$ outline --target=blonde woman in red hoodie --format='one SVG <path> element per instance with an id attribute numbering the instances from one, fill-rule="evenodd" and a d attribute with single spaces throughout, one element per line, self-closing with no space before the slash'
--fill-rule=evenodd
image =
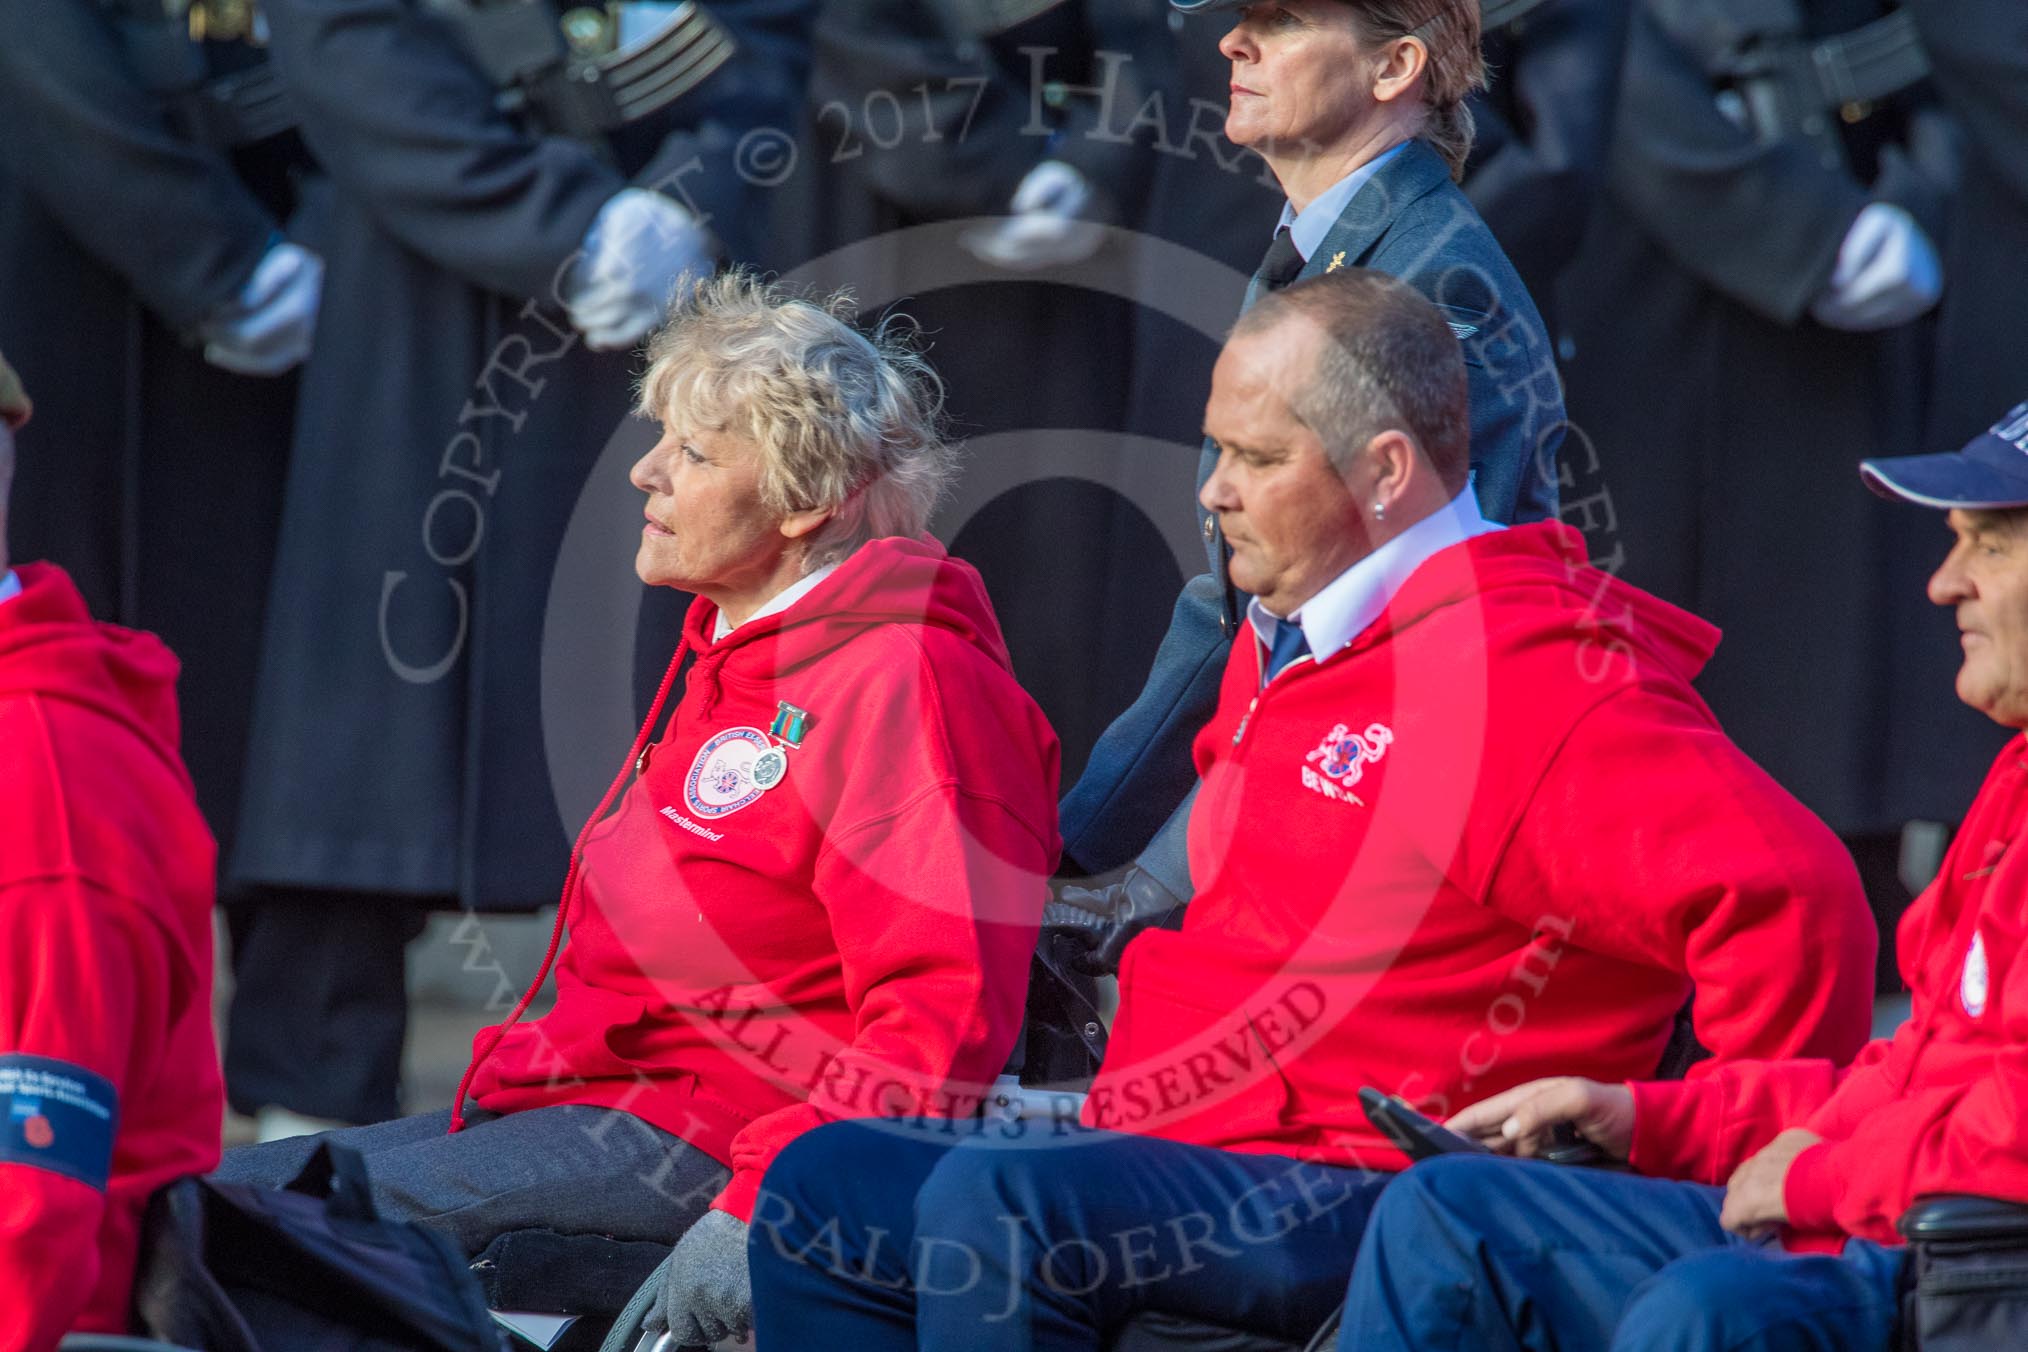
<path id="1" fill-rule="evenodd" d="M 531 1227 L 680 1242 L 661 1316 L 685 1343 L 704 1343 L 746 1327 L 745 1226 L 763 1170 L 788 1140 L 839 1117 L 970 1115 L 1014 1047 L 1046 879 L 1056 860 L 1057 739 L 1016 680 L 980 576 L 922 533 L 950 469 L 933 375 L 902 346 L 844 323 L 842 304 L 800 301 L 738 273 L 691 288 L 652 345 L 639 409 L 664 431 L 630 476 L 646 497 L 635 569 L 644 582 L 695 593 L 678 649 L 624 768 L 580 837 L 556 925 L 569 936 L 550 1013 L 482 1031 L 454 1111 L 332 1133 L 365 1153 L 385 1213 L 442 1227 L 474 1253 L 502 1231 Z M 300 1140 L 229 1153 L 221 1174 L 283 1182 L 310 1147 Z"/>

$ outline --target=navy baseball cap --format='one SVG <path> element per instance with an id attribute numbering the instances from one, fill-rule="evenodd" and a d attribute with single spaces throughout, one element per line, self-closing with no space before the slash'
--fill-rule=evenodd
<path id="1" fill-rule="evenodd" d="M 1866 460 L 1859 465 L 1863 481 L 1879 495 L 1940 509 L 2009 509 L 2028 506 L 2028 402 L 2024 402 L 1958 451 Z"/>

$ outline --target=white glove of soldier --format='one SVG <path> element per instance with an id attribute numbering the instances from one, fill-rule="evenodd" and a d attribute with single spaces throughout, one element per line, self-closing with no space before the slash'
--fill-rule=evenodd
<path id="1" fill-rule="evenodd" d="M 238 296 L 219 307 L 197 326 L 205 360 L 227 371 L 250 376 L 278 376 L 305 360 L 311 349 L 320 300 L 324 267 L 320 257 L 286 240 L 271 246 Z"/>
<path id="2" fill-rule="evenodd" d="M 1027 173 L 1010 202 L 1010 216 L 993 227 L 966 232 L 960 241 L 974 256 L 987 263 L 1014 270 L 1031 270 L 1081 262 L 1095 254 L 1106 236 L 1103 227 L 1085 218 L 1097 195 L 1091 183 L 1079 170 L 1061 161 L 1045 160 Z"/>
<path id="3" fill-rule="evenodd" d="M 568 315 L 593 350 L 618 350 L 632 347 L 663 322 L 672 293 L 684 275 L 707 276 L 715 267 L 716 252 L 710 235 L 689 210 L 658 192 L 629 187 L 616 194 L 601 209 L 586 234 L 579 257 L 566 272 L 560 288 Z"/>
<path id="4" fill-rule="evenodd" d="M 1943 288 L 1943 270 L 1934 245 L 1914 218 L 1899 206 L 1875 202 L 1863 208 L 1844 238 L 1830 283 L 1809 308 L 1813 318 L 1827 327 L 1856 332 L 1869 332 L 1893 327 L 1917 318 L 1936 304 Z"/>

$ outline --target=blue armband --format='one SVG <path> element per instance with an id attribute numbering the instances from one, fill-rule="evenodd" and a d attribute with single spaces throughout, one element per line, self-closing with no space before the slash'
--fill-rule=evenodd
<path id="1" fill-rule="evenodd" d="M 118 1114 L 118 1092 L 110 1080 L 80 1066 L 53 1058 L 17 1053 L 0 1053 L 0 1163 L 40 1168 L 72 1178 L 102 1192 L 107 1186 Z"/>

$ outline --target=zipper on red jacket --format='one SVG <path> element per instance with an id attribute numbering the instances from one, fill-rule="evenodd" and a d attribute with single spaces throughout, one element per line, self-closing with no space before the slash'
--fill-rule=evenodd
<path id="1" fill-rule="evenodd" d="M 1946 972 L 1939 975 L 1935 997 L 1922 1002 L 1926 1007 L 1897 1088 L 1905 1096 L 1913 1088 L 1927 1050 L 1938 1035 L 1938 1012 L 1949 998 L 1949 974 L 1960 974 L 1968 944 L 1959 940 L 1961 927 L 1976 936 L 1980 933 L 1979 922 L 1990 888 L 1990 879 L 2014 841 L 2011 834 L 2003 838 L 1987 840 L 1980 868 L 1958 876 L 1958 885 L 1977 883 L 1979 891 L 1944 941 L 1953 960 Z M 2020 798 L 2028 783 L 2028 760 L 2016 761 L 2016 782 L 2004 814 L 2009 827 L 2021 820 Z M 1948 854 L 1943 863 L 1947 867 L 1952 863 Z M 1948 881 L 1939 876 L 1939 883 Z"/>
<path id="2" fill-rule="evenodd" d="M 1265 674 L 1264 645 L 1256 632 L 1254 638 L 1257 668 L 1257 692 L 1250 702 L 1247 710 L 1239 722 L 1232 737 L 1231 744 L 1235 750 L 1239 748 L 1263 697 L 1275 682 L 1286 680 L 1299 665 L 1307 664 L 1313 667 L 1317 665 L 1315 654 L 1307 653 L 1293 659 L 1271 680 L 1263 681 Z"/>
<path id="3" fill-rule="evenodd" d="M 631 775 L 645 774 L 649 740 L 690 643 L 686 636 L 678 645 L 644 720 L 619 772 L 575 838 L 548 946 L 535 977 L 505 1021 L 492 1030 L 492 1035 L 474 1055 L 462 1075 L 456 1091 L 449 1130 L 454 1134 L 465 1128 L 464 1103 L 479 1068 L 518 1021 L 544 985 L 558 953 L 565 931 L 566 919 L 581 881 L 582 853 L 587 838 Z"/>
<path id="4" fill-rule="evenodd" d="M 1239 747 L 1265 690 L 1266 680 L 1266 669 L 1265 645 L 1249 620 L 1247 625 L 1248 633 L 1252 638 L 1256 661 L 1256 692 L 1232 735 L 1231 745 L 1235 750 Z"/>

